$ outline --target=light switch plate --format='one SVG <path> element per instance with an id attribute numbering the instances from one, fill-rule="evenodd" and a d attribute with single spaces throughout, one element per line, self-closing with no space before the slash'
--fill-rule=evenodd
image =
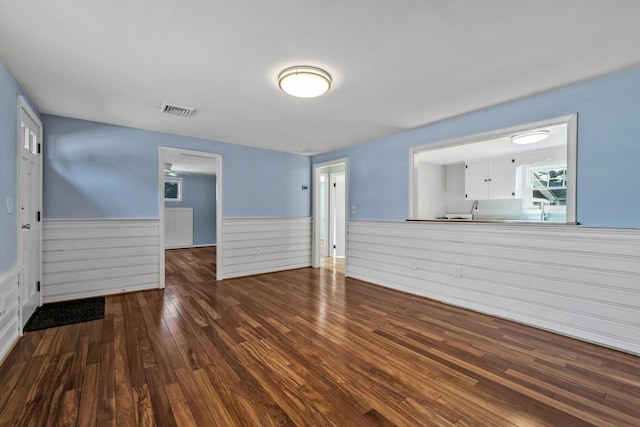
<path id="1" fill-rule="evenodd" d="M 9 214 L 13 214 L 14 209 L 14 205 L 13 200 L 11 197 L 6 197 L 6 212 Z"/>

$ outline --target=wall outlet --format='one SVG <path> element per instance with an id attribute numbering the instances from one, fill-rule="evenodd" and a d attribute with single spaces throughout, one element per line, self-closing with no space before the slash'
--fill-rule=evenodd
<path id="1" fill-rule="evenodd" d="M 256 256 L 261 256 L 262 253 L 261 248 L 256 248 Z"/>
<path id="2" fill-rule="evenodd" d="M 354 214 L 356 213 L 356 207 L 354 204 L 351 208 L 351 213 Z"/>
<path id="3" fill-rule="evenodd" d="M 413 259 L 410 262 L 410 267 L 412 270 L 416 270 L 417 268 L 417 260 Z"/>

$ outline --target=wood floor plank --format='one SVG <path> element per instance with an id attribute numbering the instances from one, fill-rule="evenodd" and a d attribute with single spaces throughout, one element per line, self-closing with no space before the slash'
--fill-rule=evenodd
<path id="1" fill-rule="evenodd" d="M 19 419 L 22 420 L 16 425 L 25 426 L 32 426 L 43 425 L 46 421 L 43 405 L 53 397 L 49 392 L 50 387 L 53 385 L 52 381 L 56 373 L 56 367 L 58 364 L 59 358 L 58 354 L 53 356 L 45 356 L 43 360 L 37 375 L 31 385 L 29 392 L 26 396 Z"/>
<path id="2" fill-rule="evenodd" d="M 155 366 L 145 368 L 145 377 L 147 381 L 150 399 L 156 424 L 160 427 L 177 427 L 176 419 L 172 410 L 160 370 Z"/>
<path id="3" fill-rule="evenodd" d="M 29 421 L 29 414 L 23 414 L 23 409 L 27 399 L 31 387 L 24 386 L 24 387 L 15 388 L 10 392 L 7 390 L 10 396 L 0 415 L 1 426 L 3 424 L 9 426 L 23 425 Z"/>
<path id="4" fill-rule="evenodd" d="M 202 426 L 215 425 L 215 418 L 212 413 L 210 403 L 203 395 L 203 391 L 196 383 L 194 371 L 183 368 L 176 369 L 176 375 L 178 379 L 178 383 L 181 387 L 182 392 L 189 407 L 192 415 L 197 426 Z"/>
<path id="5" fill-rule="evenodd" d="M 114 389 L 116 404 L 116 425 L 134 425 L 135 419 L 135 413 L 131 380 L 128 362 L 129 358 L 127 350 L 126 336 L 124 320 L 124 312 L 122 306 L 120 297 L 113 298 L 114 312 L 114 340 L 113 344 L 114 350 L 113 372 L 114 382 Z"/>
<path id="6" fill-rule="evenodd" d="M 55 425 L 59 427 L 72 427 L 77 425 L 77 421 L 79 406 L 80 390 L 76 389 L 72 389 L 65 392 L 63 397 L 59 415 L 58 416 Z"/>
<path id="7" fill-rule="evenodd" d="M 238 425 L 241 421 L 234 418 L 234 413 L 235 405 L 229 406 L 224 405 L 223 401 L 220 397 L 210 381 L 209 376 L 204 368 L 193 371 L 193 377 L 196 385 L 202 394 L 208 406 L 211 416 L 214 421 L 214 425 Z"/>
<path id="8" fill-rule="evenodd" d="M 91 328 L 91 322 L 85 322 L 80 324 L 79 325 L 78 334 L 75 347 L 72 351 L 74 355 L 72 362 L 70 378 L 67 386 L 67 390 L 80 390 L 83 384 L 84 370 L 87 364 L 89 349 L 89 336 Z"/>
<path id="9" fill-rule="evenodd" d="M 640 358 L 559 335 L 347 278 L 329 262 L 324 269 L 300 269 L 216 282 L 215 247 L 166 251 L 166 289 L 107 296 L 104 319 L 24 334 L 0 366 L 0 426 L 315 426 L 633 426 L 640 427 Z"/>
<path id="10" fill-rule="evenodd" d="M 178 427 L 195 427 L 198 425 L 193 417 L 192 413 L 186 401 L 186 399 L 179 384 L 175 383 L 171 384 L 165 386 L 167 393 L 168 399 L 174 414 L 175 414 L 176 423 Z"/>
<path id="11" fill-rule="evenodd" d="M 98 403 L 97 413 L 96 420 L 96 427 L 116 427 L 116 401 L 115 396 L 107 399 L 101 400 Z"/>
<path id="12" fill-rule="evenodd" d="M 78 425 L 87 426 L 95 426 L 97 418 L 98 391 L 100 368 L 100 364 L 92 364 L 87 366 L 84 375 L 81 395 L 80 396 L 78 415 Z"/>
<path id="13" fill-rule="evenodd" d="M 25 361 L 21 361 L 13 364 L 14 369 L 10 370 L 0 378 L 0 385 L 2 383 L 3 391 L 0 395 L 0 415 L 5 407 L 12 393 L 16 388 L 18 381 L 23 374 L 29 362 Z"/>
<path id="14" fill-rule="evenodd" d="M 142 427 L 149 427 L 156 426 L 149 390 L 147 384 L 143 384 L 140 386 L 134 386 L 132 391 L 133 395 L 135 414 L 135 421 L 134 425 Z"/>
<path id="15" fill-rule="evenodd" d="M 144 362 L 142 356 L 137 332 L 138 324 L 138 319 L 135 315 L 136 308 L 131 306 L 127 300 L 123 300 L 122 308 L 123 314 L 121 327 L 123 328 L 124 338 L 126 349 L 126 365 L 129 371 L 129 378 L 132 387 L 141 387 L 144 383 Z"/>

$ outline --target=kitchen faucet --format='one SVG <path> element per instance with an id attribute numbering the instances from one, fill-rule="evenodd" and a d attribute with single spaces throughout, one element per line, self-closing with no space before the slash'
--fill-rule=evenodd
<path id="1" fill-rule="evenodd" d="M 550 218 L 550 214 L 549 212 L 545 212 L 545 208 L 546 202 L 544 201 L 540 201 L 541 216 L 540 220 L 543 221 L 547 220 Z"/>
<path id="2" fill-rule="evenodd" d="M 478 200 L 475 200 L 472 205 L 470 212 L 471 214 L 471 219 L 473 219 L 474 210 L 477 210 L 478 204 Z"/>

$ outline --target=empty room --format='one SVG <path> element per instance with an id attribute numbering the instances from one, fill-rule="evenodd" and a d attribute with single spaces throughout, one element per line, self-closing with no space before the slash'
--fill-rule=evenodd
<path id="1" fill-rule="evenodd" d="M 640 426 L 640 25 L 640 2 L 633 0 L 317 0 L 94 0 L 0 0 L 0 426 Z"/>

